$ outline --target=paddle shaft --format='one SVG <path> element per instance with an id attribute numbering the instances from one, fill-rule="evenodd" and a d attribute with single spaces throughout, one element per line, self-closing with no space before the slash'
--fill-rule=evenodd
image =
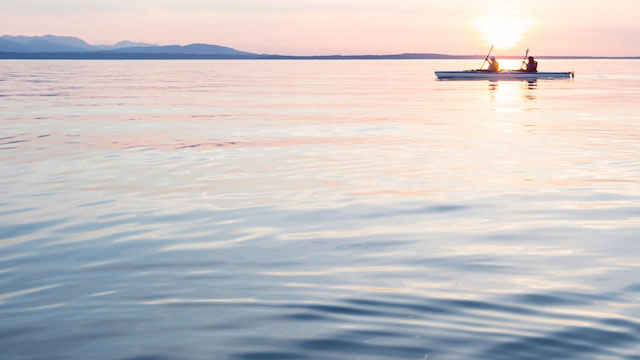
<path id="1" fill-rule="evenodd" d="M 525 62 L 528 56 L 529 50 L 528 48 L 525 55 L 525 56 L 521 65 L 521 70 L 525 64 Z"/>
<path id="2" fill-rule="evenodd" d="M 485 59 L 481 67 L 480 68 L 481 71 L 484 66 L 484 64 L 488 61 L 489 57 L 491 54 L 494 47 L 494 45 L 492 45 L 488 54 L 485 58 Z"/>

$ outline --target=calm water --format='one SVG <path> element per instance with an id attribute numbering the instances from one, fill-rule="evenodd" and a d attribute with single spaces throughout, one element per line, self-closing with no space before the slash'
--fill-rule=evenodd
<path id="1" fill-rule="evenodd" d="M 541 61 L 541 71 L 576 71 L 576 79 L 534 82 L 436 81 L 433 71 L 474 68 L 479 61 L 1 61 L 0 79 L 0 358 L 8 359 L 626 359 L 640 358 L 640 61 L 555 61 Z"/>

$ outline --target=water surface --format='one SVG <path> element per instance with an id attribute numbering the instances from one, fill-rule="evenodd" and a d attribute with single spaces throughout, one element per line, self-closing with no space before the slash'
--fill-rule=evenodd
<path id="1" fill-rule="evenodd" d="M 576 71 L 573 80 L 507 81 L 437 81 L 433 71 L 475 68 L 477 61 L 3 61 L 0 77 L 0 348 L 3 359 L 637 359 L 640 348 L 640 94 L 640 61 L 541 60 L 541 71 Z"/>

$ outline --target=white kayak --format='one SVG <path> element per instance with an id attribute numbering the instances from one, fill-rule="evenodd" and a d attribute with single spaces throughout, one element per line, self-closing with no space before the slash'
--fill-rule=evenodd
<path id="1" fill-rule="evenodd" d="M 439 79 L 480 79 L 497 80 L 520 79 L 524 80 L 529 79 L 543 79 L 566 78 L 570 78 L 574 77 L 574 72 L 531 72 L 512 70 L 505 70 L 497 72 L 492 72 L 480 70 L 467 70 L 463 71 L 440 71 L 434 72 Z"/>

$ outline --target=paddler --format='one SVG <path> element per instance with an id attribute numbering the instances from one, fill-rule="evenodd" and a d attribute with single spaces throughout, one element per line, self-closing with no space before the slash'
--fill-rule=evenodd
<path id="1" fill-rule="evenodd" d="M 535 60 L 533 56 L 529 56 L 526 65 L 526 72 L 537 72 L 538 63 Z"/>
<path id="2" fill-rule="evenodd" d="M 492 72 L 498 72 L 500 69 L 499 64 L 494 55 L 490 57 L 489 67 L 487 71 Z"/>

